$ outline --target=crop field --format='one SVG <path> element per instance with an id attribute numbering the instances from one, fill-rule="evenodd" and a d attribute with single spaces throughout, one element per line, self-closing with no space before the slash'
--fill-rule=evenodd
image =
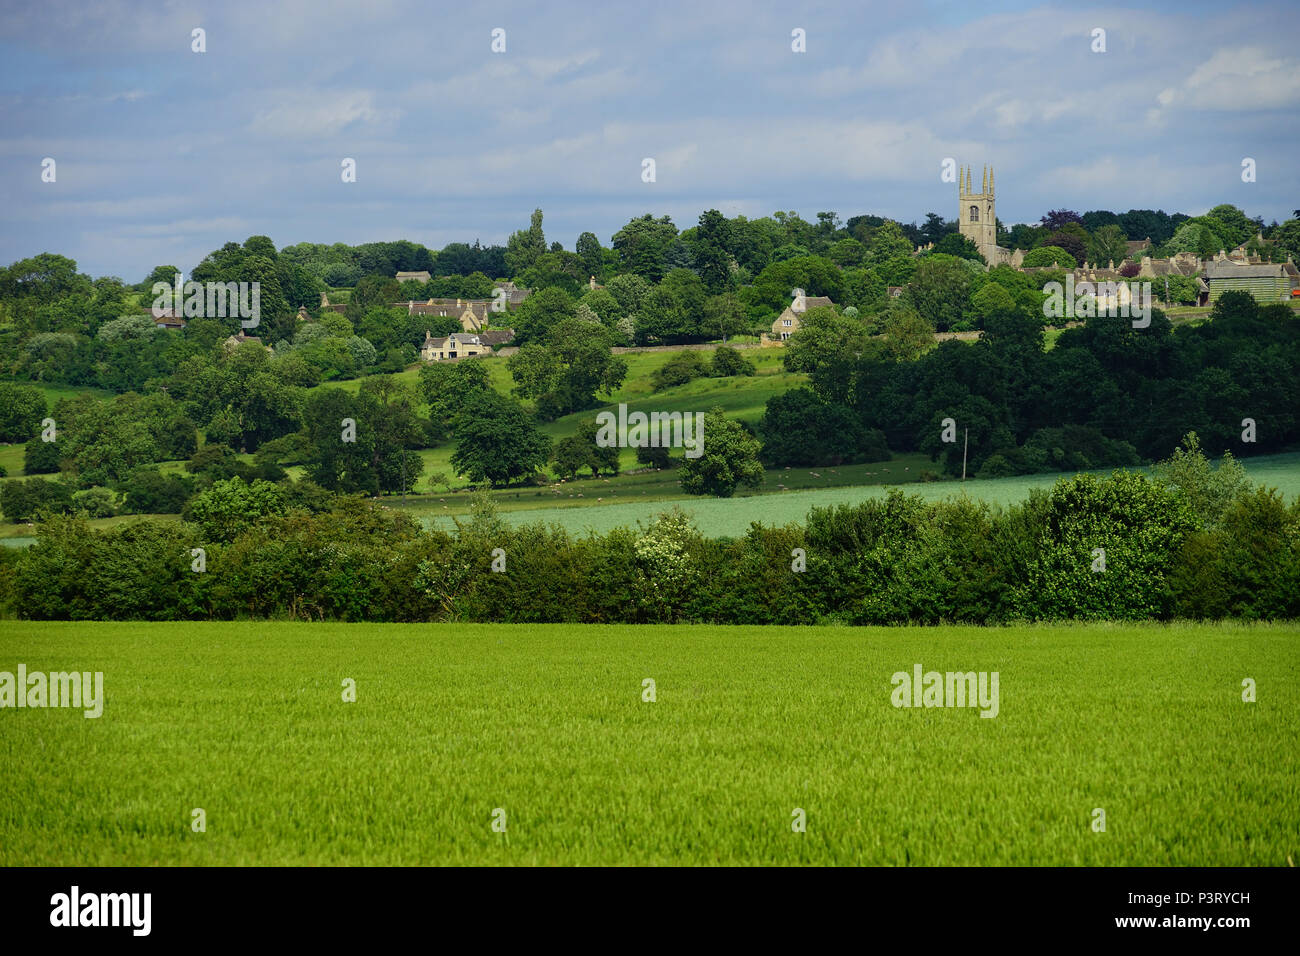
<path id="1" fill-rule="evenodd" d="M 769 470 L 763 487 L 757 492 L 742 492 L 729 499 L 682 495 L 674 470 L 607 480 L 589 478 L 566 482 L 563 492 L 503 489 L 493 495 L 504 519 L 515 525 L 538 522 L 560 526 L 575 534 L 649 524 L 671 498 L 689 515 L 702 534 L 713 537 L 743 535 L 754 521 L 770 526 L 804 522 L 811 508 L 852 504 L 888 494 L 892 488 L 928 500 L 967 497 L 1002 507 L 1025 500 L 1034 488 L 1049 490 L 1056 481 L 1077 472 L 1053 472 L 994 479 L 917 481 L 922 470 L 937 472 L 940 466 L 921 454 L 899 455 L 889 462 L 815 469 Z M 1240 459 L 1251 481 L 1277 488 L 1289 501 L 1300 494 L 1300 452 Z M 468 512 L 471 498 L 467 494 L 443 499 L 445 506 L 425 499 L 410 505 L 411 513 L 422 516 L 429 525 L 452 529 L 452 515 Z M 1109 475 L 1113 469 L 1099 469 L 1094 474 Z M 1150 474 L 1151 468 L 1132 468 L 1139 473 Z"/>
<path id="2" fill-rule="evenodd" d="M 6 621 L 0 628 L 0 671 L 101 671 L 104 703 L 98 719 L 72 709 L 0 709 L 0 865 L 490 864 L 1287 865 L 1300 855 L 1300 625 L 1114 625 L 912 629 L 288 624 L 42 624 Z M 926 670 L 998 673 L 997 714 L 987 720 L 976 707 L 893 707 L 891 675 Z M 1243 702 L 1244 679 L 1255 681 L 1257 701 Z M 196 808 L 204 811 L 205 832 L 191 828 Z M 355 703 L 343 700 L 347 679 L 355 681 Z"/>

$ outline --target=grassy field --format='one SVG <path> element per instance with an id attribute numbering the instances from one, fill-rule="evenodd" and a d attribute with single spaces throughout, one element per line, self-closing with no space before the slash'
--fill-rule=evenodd
<path id="1" fill-rule="evenodd" d="M 278 624 L 6 624 L 0 639 L 0 670 L 102 670 L 106 703 L 98 720 L 67 709 L 0 710 L 0 865 L 483 864 L 1284 865 L 1300 856 L 1300 626 L 1093 626 L 910 629 Z M 998 715 L 984 720 L 975 709 L 891 707 L 891 674 L 924 669 L 999 672 Z M 1257 681 L 1258 703 L 1241 701 L 1245 677 Z M 193 808 L 206 811 L 206 833 L 191 831 Z M 791 831 L 795 808 L 806 811 L 807 832 Z M 356 681 L 356 703 L 342 701 L 343 679 Z M 1105 833 L 1091 830 L 1096 807 L 1105 810 Z M 491 829 L 496 808 L 505 811 L 506 832 Z M 642 701 L 646 678 L 655 680 L 656 701 Z"/>

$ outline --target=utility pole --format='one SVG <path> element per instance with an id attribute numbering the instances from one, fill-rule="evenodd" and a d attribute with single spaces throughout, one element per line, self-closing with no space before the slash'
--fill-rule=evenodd
<path id="1" fill-rule="evenodd" d="M 966 481 L 966 470 L 968 441 L 968 426 L 964 431 L 963 458 L 962 482 Z"/>

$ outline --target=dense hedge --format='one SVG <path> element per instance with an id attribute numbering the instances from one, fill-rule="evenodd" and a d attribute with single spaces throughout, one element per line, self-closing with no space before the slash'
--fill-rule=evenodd
<path id="1" fill-rule="evenodd" d="M 201 540 L 197 524 L 143 521 L 95 532 L 78 518 L 54 517 L 39 527 L 37 543 L 23 553 L 0 549 L 0 593 L 11 614 L 34 619 L 190 619 L 277 618 L 397 621 L 812 623 L 874 624 L 1076 619 L 1275 618 L 1300 616 L 1300 499 L 1288 506 L 1275 491 L 1247 487 L 1211 523 L 1200 516 L 1176 486 L 1119 471 L 1107 479 L 1081 474 L 1006 510 L 963 499 L 932 503 L 899 492 L 851 506 L 812 510 L 804 526 L 754 526 L 742 539 L 704 539 L 680 512 L 667 512 L 647 528 L 574 538 L 560 528 L 532 525 L 510 528 L 486 506 L 453 533 L 421 530 L 410 517 L 356 498 L 340 499 L 328 513 L 271 513 L 226 540 Z M 192 571 L 192 549 L 203 547 L 206 570 Z"/>

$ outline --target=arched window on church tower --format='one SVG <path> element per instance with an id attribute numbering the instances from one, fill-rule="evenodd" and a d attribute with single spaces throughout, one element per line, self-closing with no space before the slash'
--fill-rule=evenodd
<path id="1" fill-rule="evenodd" d="M 969 210 L 970 214 L 970 222 L 979 222 L 979 215 L 978 206 L 972 205 Z"/>

